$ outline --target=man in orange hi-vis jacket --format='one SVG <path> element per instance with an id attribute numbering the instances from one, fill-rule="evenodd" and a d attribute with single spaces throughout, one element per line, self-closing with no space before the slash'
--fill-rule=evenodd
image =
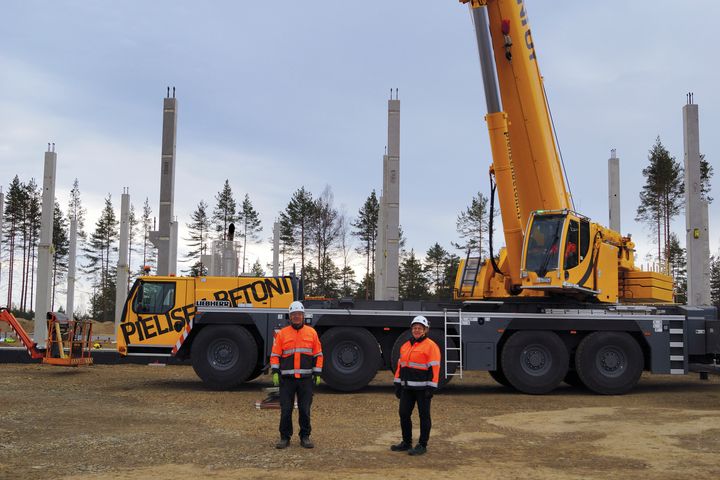
<path id="1" fill-rule="evenodd" d="M 431 418 L 430 411 L 432 395 L 438 389 L 441 359 L 441 355 L 439 347 L 432 339 L 428 338 L 429 324 L 425 316 L 416 316 L 411 323 L 411 338 L 400 348 L 400 356 L 395 375 L 394 383 L 397 397 L 400 401 L 399 412 L 402 434 L 402 442 L 391 446 L 392 451 L 408 451 L 408 455 L 421 455 L 426 452 L 431 428 Z M 412 424 L 411 415 L 417 402 L 420 419 L 420 437 L 417 445 L 412 448 Z"/>
<path id="2" fill-rule="evenodd" d="M 305 448 L 313 448 L 314 444 L 309 438 L 311 433 L 310 410 L 313 394 L 313 385 L 319 385 L 323 362 L 323 355 L 318 335 L 314 328 L 305 324 L 304 307 L 300 301 L 294 301 L 289 308 L 290 325 L 284 328 L 275 336 L 270 361 L 274 386 L 279 386 L 281 413 L 279 429 L 281 437 L 275 448 L 282 449 L 287 447 L 293 432 L 292 415 L 296 394 L 299 411 L 300 443 Z"/>

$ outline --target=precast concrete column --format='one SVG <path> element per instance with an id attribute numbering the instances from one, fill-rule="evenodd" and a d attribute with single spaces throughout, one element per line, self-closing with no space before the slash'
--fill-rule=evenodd
<path id="1" fill-rule="evenodd" d="M 168 96 L 164 99 L 163 110 L 163 125 L 161 159 L 161 173 L 158 230 L 150 232 L 150 240 L 158 250 L 157 275 L 167 275 L 176 271 L 177 246 L 177 230 L 175 230 L 175 241 L 173 242 L 172 224 L 174 223 L 174 189 L 177 119 L 177 100 L 174 95 L 175 91 L 174 86 L 172 98 L 168 87 Z"/>
<path id="2" fill-rule="evenodd" d="M 616 155 L 616 149 L 611 149 L 611 156 L 608 161 L 608 192 L 609 214 L 609 227 L 615 231 L 621 233 L 620 200 L 620 180 L 619 159 Z"/>
<path id="3" fill-rule="evenodd" d="M 129 274 L 128 257 L 129 231 L 129 215 L 130 197 L 128 189 L 126 187 L 122 193 L 121 200 L 120 229 L 119 248 L 119 254 L 117 266 L 116 294 L 115 309 L 115 327 L 114 331 L 117 331 L 120 325 L 123 308 L 128 292 L 128 278 Z"/>
<path id="4" fill-rule="evenodd" d="M 74 295 L 76 276 L 76 263 L 77 241 L 77 220 L 74 216 L 70 221 L 69 252 L 67 282 L 66 312 L 69 319 L 74 319 Z"/>
<path id="5" fill-rule="evenodd" d="M 687 266 L 687 293 L 688 305 L 710 305 L 711 301 L 710 290 L 710 278 L 709 259 L 710 255 L 708 230 L 707 203 L 703 198 L 701 190 L 701 176 L 699 140 L 699 112 L 698 105 L 693 102 L 693 94 L 689 93 L 687 97 L 687 103 L 683 108 L 684 150 L 685 186 L 686 238 Z"/>
<path id="6" fill-rule="evenodd" d="M 174 221 L 170 222 L 169 228 L 169 232 L 168 265 L 168 275 L 177 275 L 177 256 L 178 234 L 178 223 L 176 218 Z"/>
<path id="7" fill-rule="evenodd" d="M 279 272 L 279 263 L 280 229 L 280 224 L 276 221 L 273 225 L 273 259 L 272 276 L 278 276 Z"/>
<path id="8" fill-rule="evenodd" d="M 386 232 L 387 228 L 386 221 L 386 208 L 384 200 L 384 195 L 381 194 L 379 198 L 378 224 L 376 241 L 375 245 L 374 286 L 374 300 L 385 300 L 385 272 L 387 248 L 386 241 Z M 387 155 L 384 155 L 383 160 L 384 166 L 387 162 Z"/>
<path id="9" fill-rule="evenodd" d="M 386 236 L 387 251 L 385 273 L 385 300 L 399 300 L 399 210 L 400 188 L 400 102 L 397 98 L 388 100 L 388 149 L 386 175 L 388 180 L 386 189 L 383 193 L 386 204 L 386 221 L 387 225 Z"/>
<path id="10" fill-rule="evenodd" d="M 51 279 L 50 272 L 53 231 L 53 220 L 57 156 L 53 144 L 44 155 L 44 167 L 41 222 L 40 241 L 38 247 L 38 259 L 36 275 L 36 289 L 34 327 L 34 340 L 39 346 L 44 346 L 47 338 L 47 330 L 46 315 L 52 308 L 50 296 L 51 292 Z"/>

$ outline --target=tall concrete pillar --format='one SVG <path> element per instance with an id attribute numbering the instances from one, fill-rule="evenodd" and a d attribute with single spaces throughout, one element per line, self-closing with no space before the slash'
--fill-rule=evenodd
<path id="1" fill-rule="evenodd" d="M 619 159 L 616 155 L 616 150 L 612 149 L 610 158 L 608 161 L 608 191 L 609 213 L 609 227 L 613 230 L 621 233 L 620 200 L 620 174 Z"/>
<path id="2" fill-rule="evenodd" d="M 177 100 L 175 96 L 175 87 L 170 98 L 170 87 L 168 87 L 168 96 L 164 99 L 162 144 L 161 157 L 161 173 L 158 229 L 149 233 L 150 240 L 158 250 L 157 275 L 168 275 L 176 272 L 177 246 L 177 226 L 174 215 L 174 189 L 177 119 Z"/>
<path id="3" fill-rule="evenodd" d="M 378 226 L 382 231 L 382 243 L 376 251 L 376 255 L 380 254 L 381 271 L 376 270 L 376 284 L 380 283 L 380 289 L 376 288 L 376 299 L 385 300 L 399 300 L 399 193 L 400 118 L 400 102 L 398 98 L 396 88 L 394 100 L 391 89 L 391 97 L 388 101 L 388 135 L 387 154 L 383 162 L 383 191 L 381 207 L 383 223 Z"/>
<path id="4" fill-rule="evenodd" d="M 386 271 L 385 273 L 387 248 L 386 239 L 386 232 L 387 228 L 386 221 L 386 206 L 384 200 L 384 195 L 381 194 L 379 198 L 379 206 L 377 234 L 375 248 L 375 265 L 374 288 L 374 299 L 379 300 L 384 299 Z M 387 155 L 383 155 L 384 172 L 387 162 Z"/>
<path id="5" fill-rule="evenodd" d="M 128 288 L 128 278 L 129 274 L 128 257 L 129 231 L 129 219 L 130 199 L 129 190 L 125 187 L 121 197 L 120 231 L 116 286 L 115 317 L 115 331 L 117 331 L 120 325 L 123 307 L 127 296 Z"/>
<path id="6" fill-rule="evenodd" d="M 699 114 L 698 105 L 693 102 L 693 93 L 688 93 L 687 98 L 687 103 L 683 108 L 685 189 L 686 235 L 687 269 L 687 291 L 688 305 L 709 305 L 711 301 L 710 290 L 709 246 L 708 209 L 707 201 L 702 197 L 701 186 L 699 136 Z"/>
<path id="7" fill-rule="evenodd" d="M 273 225 L 273 259 L 272 276 L 278 276 L 279 272 L 279 260 L 280 238 L 280 224 L 276 221 Z"/>
<path id="8" fill-rule="evenodd" d="M 74 295 L 76 276 L 76 263 L 77 241 L 77 220 L 74 216 L 70 222 L 69 251 L 67 283 L 66 311 L 68 318 L 73 319 L 74 317 Z"/>
<path id="9" fill-rule="evenodd" d="M 44 166 L 41 223 L 40 241 L 38 247 L 38 259 L 36 275 L 34 331 L 34 341 L 44 347 L 47 337 L 46 313 L 52 309 L 51 300 L 51 277 L 50 273 L 51 261 L 51 252 L 53 233 L 53 220 L 57 155 L 54 150 L 54 143 L 44 155 Z"/>

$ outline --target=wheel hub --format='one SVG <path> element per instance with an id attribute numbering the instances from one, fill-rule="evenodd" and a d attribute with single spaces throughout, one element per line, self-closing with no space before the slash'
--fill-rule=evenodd
<path id="1" fill-rule="evenodd" d="M 213 342 L 208 349 L 208 361 L 215 368 L 219 370 L 227 370 L 233 367 L 237 362 L 240 354 L 234 344 L 224 339 L 220 339 Z"/>
<path id="2" fill-rule="evenodd" d="M 362 350 L 355 342 L 346 341 L 341 343 L 334 348 L 333 363 L 335 368 L 342 373 L 352 373 L 362 366 L 364 359 Z"/>
<path id="3" fill-rule="evenodd" d="M 625 368 L 626 360 L 622 351 L 612 346 L 606 346 L 599 351 L 597 357 L 597 366 L 602 373 L 607 376 L 618 376 L 622 374 Z"/>
<path id="4" fill-rule="evenodd" d="M 521 352 L 521 365 L 523 370 L 527 373 L 534 376 L 545 374 L 550 368 L 552 363 L 552 357 L 545 347 L 541 345 L 530 345 Z"/>

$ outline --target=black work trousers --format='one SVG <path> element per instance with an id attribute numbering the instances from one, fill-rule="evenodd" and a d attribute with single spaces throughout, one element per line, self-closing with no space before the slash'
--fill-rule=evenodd
<path id="1" fill-rule="evenodd" d="M 426 398 L 426 393 L 424 389 L 417 390 L 413 389 L 403 388 L 402 391 L 399 406 L 399 412 L 403 441 L 408 444 L 412 444 L 412 421 L 411 417 L 415 404 L 417 403 L 420 420 L 420 432 L 419 445 L 427 446 L 430 434 L 431 426 L 431 398 Z"/>
<path id="2" fill-rule="evenodd" d="M 291 439 L 293 433 L 292 416 L 295 398 L 297 395 L 297 399 L 299 414 L 300 438 L 309 437 L 311 433 L 310 408 L 311 408 L 313 393 L 313 381 L 312 377 L 304 378 L 296 378 L 289 376 L 282 376 L 280 380 L 279 394 L 280 398 L 281 413 L 279 429 L 281 438 Z"/>

